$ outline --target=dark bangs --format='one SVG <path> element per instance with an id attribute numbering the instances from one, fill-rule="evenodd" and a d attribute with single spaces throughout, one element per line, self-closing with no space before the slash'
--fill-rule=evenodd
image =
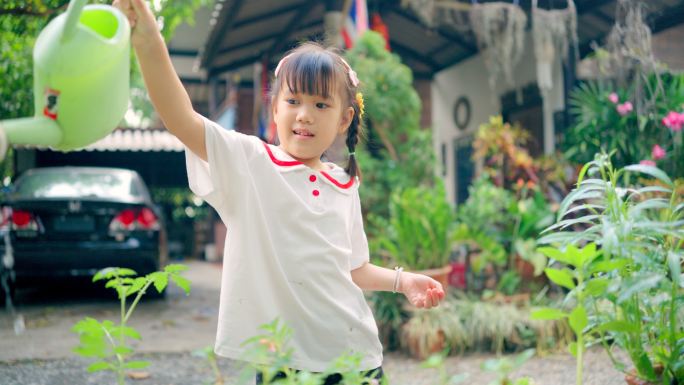
<path id="1" fill-rule="evenodd" d="M 303 52 L 298 52 L 286 59 L 281 68 L 282 74 L 277 81 L 275 92 L 277 93 L 284 84 L 288 87 L 291 92 L 296 94 L 300 93 L 312 95 L 317 95 L 326 98 L 332 97 L 336 84 L 335 85 L 336 73 L 335 62 L 332 56 L 324 51 L 305 51 Z"/>

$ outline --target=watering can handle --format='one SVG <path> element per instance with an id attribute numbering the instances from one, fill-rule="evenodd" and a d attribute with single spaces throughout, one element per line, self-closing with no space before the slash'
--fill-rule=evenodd
<path id="1" fill-rule="evenodd" d="M 69 40 L 74 34 L 78 23 L 80 19 L 81 12 L 86 4 L 88 0 L 71 0 L 68 6 L 66 13 L 66 19 L 64 24 L 64 28 L 62 33 L 61 42 L 65 42 Z"/>

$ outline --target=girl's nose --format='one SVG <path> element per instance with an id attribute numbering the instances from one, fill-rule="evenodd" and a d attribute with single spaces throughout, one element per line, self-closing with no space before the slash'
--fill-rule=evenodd
<path id="1" fill-rule="evenodd" d="M 298 122 L 306 124 L 309 124 L 313 122 L 313 117 L 311 112 L 309 108 L 305 105 L 301 105 L 297 113 L 297 114 L 296 118 Z"/>

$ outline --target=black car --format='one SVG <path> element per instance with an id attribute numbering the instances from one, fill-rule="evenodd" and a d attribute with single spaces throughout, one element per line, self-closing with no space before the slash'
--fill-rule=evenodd
<path id="1" fill-rule="evenodd" d="M 84 167 L 48 167 L 28 170 L 18 178 L 8 193 L 3 203 L 6 218 L 4 229 L 9 229 L 9 237 L 0 238 L 0 255 L 4 256 L 5 265 L 13 265 L 16 288 L 42 285 L 59 280 L 73 280 L 80 277 L 89 278 L 100 269 L 111 266 L 131 268 L 141 275 L 156 271 L 165 265 L 167 258 L 165 228 L 161 211 L 152 201 L 148 190 L 139 174 L 131 170 L 112 168 Z"/>

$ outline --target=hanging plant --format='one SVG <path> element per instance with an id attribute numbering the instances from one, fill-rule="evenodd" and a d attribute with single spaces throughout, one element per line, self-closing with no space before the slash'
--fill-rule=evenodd
<path id="1" fill-rule="evenodd" d="M 508 85 L 514 86 L 513 77 L 513 70 L 521 58 L 524 51 L 524 35 L 527 18 L 526 14 L 518 5 L 500 2 L 472 4 L 469 16 L 471 25 L 486 66 L 489 72 L 489 80 L 490 86 L 493 90 L 498 80 L 502 77 Z"/>
<path id="2" fill-rule="evenodd" d="M 552 72 L 552 66 L 558 54 L 565 61 L 567 59 L 571 41 L 574 48 L 574 53 L 578 58 L 577 15 L 576 8 L 573 0 L 568 0 L 566 9 L 550 10 L 538 9 L 537 0 L 532 0 L 532 7 L 534 51 L 536 60 L 538 86 L 542 95 L 546 95 L 553 87 Z"/>
<path id="3" fill-rule="evenodd" d="M 463 32 L 470 31 L 470 24 L 468 14 L 471 8 L 470 4 L 460 2 L 451 0 L 401 0 L 401 6 L 412 10 L 417 17 L 427 26 L 431 28 L 438 26 L 444 25 Z"/>

